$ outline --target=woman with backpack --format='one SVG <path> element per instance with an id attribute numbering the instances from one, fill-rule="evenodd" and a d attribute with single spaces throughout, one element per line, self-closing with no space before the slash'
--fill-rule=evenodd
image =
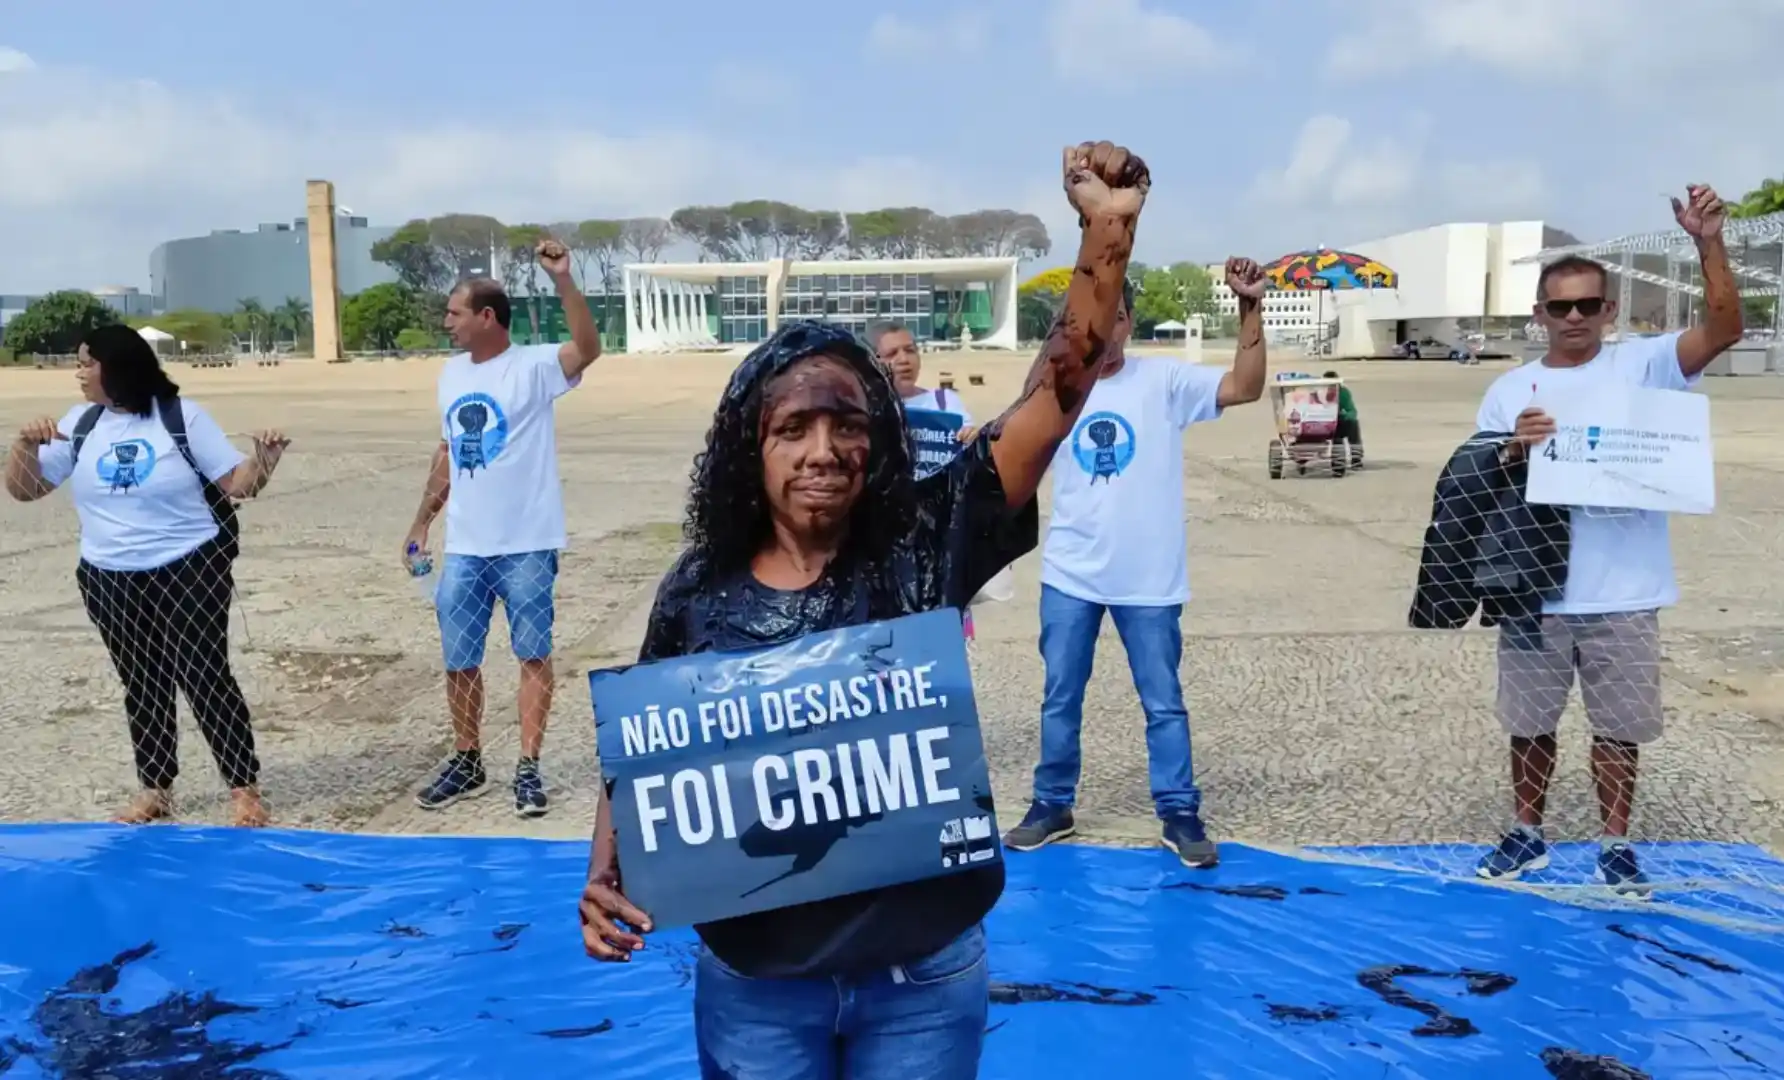
<path id="1" fill-rule="evenodd" d="M 175 691 L 182 692 L 231 792 L 231 822 L 238 826 L 264 826 L 269 819 L 258 788 L 259 772 L 249 711 L 228 659 L 228 619 L 233 590 L 232 564 L 237 550 L 236 500 L 253 496 L 265 486 L 290 440 L 275 430 L 254 434 L 254 456 L 244 459 L 202 407 L 182 399 L 149 343 L 127 326 L 106 326 L 89 331 L 79 346 L 77 377 L 86 403 L 71 408 L 60 421 L 38 419 L 23 426 L 6 461 L 5 488 L 16 501 L 35 501 L 67 482 L 80 522 L 80 558 L 75 577 L 87 614 L 98 630 L 125 689 L 125 708 L 141 790 L 116 818 L 121 823 L 142 824 L 172 816 L 171 788 L 178 772 Z"/>

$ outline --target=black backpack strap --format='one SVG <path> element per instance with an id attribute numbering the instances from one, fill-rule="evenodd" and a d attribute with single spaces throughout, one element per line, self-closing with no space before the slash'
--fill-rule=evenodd
<path id="1" fill-rule="evenodd" d="M 104 412 L 104 406 L 95 404 L 88 407 L 77 421 L 71 436 L 72 462 L 77 463 L 84 443 Z"/>
<path id="2" fill-rule="evenodd" d="M 198 474 L 201 482 L 208 484 L 209 480 L 200 469 L 190 448 L 181 402 L 177 395 L 169 395 L 158 400 L 161 422 L 189 467 Z"/>
<path id="3" fill-rule="evenodd" d="M 190 447 L 181 401 L 177 395 L 167 395 L 157 401 L 162 423 L 182 457 L 197 477 L 220 531 L 219 538 L 223 552 L 227 558 L 234 559 L 238 550 L 239 526 L 233 501 L 200 468 Z"/>

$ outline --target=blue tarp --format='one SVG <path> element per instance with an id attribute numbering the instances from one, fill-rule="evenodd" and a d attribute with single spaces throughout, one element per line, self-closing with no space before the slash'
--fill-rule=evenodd
<path id="1" fill-rule="evenodd" d="M 1784 1076 L 1784 937 L 1742 933 L 1660 911 L 1585 909 L 1518 892 L 1389 869 L 1308 861 L 1227 845 L 1218 871 L 1188 872 L 1163 853 L 1060 846 L 1010 858 L 1010 888 L 989 923 L 995 988 L 983 1077 L 1380 1077 L 1755 1078 Z M 421 839 L 154 827 L 47 826 L 0 829 L 0 1066 L 8 1080 L 32 1077 L 529 1077 L 674 1078 L 694 1076 L 690 1007 L 693 937 L 664 933 L 629 966 L 601 966 L 583 957 L 573 905 L 587 864 L 585 845 L 509 839 Z"/>

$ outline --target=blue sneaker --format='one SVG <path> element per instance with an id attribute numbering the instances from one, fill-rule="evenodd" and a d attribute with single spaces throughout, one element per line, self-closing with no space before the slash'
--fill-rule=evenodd
<path id="1" fill-rule="evenodd" d="M 1627 899 L 1647 900 L 1651 898 L 1648 880 L 1640 867 L 1632 847 L 1627 842 L 1618 842 L 1601 850 L 1597 862 L 1598 874 L 1601 881 L 1619 895 Z"/>
<path id="2" fill-rule="evenodd" d="M 1037 801 L 1033 803 L 1020 824 L 1006 832 L 1003 841 L 1005 848 L 1021 852 L 1033 851 L 1052 842 L 1071 836 L 1075 831 L 1075 822 L 1071 808 L 1055 806 Z"/>
<path id="3" fill-rule="evenodd" d="M 487 790 L 488 780 L 479 752 L 471 751 L 458 751 L 448 758 L 433 781 L 415 796 L 416 805 L 425 810 L 438 810 L 446 808 L 463 799 L 479 796 Z"/>
<path id="4" fill-rule="evenodd" d="M 1174 852 L 1186 866 L 1199 869 L 1212 868 L 1218 864 L 1218 852 L 1216 844 L 1208 838 L 1204 825 L 1197 812 L 1192 811 L 1163 818 L 1161 842 L 1166 848 Z"/>
<path id="5" fill-rule="evenodd" d="M 1528 826 L 1519 825 L 1504 834 L 1497 848 L 1482 859 L 1476 869 L 1477 875 L 1483 879 L 1504 881 L 1517 880 L 1522 874 L 1547 868 L 1550 863 L 1548 848 L 1540 832 Z"/>
<path id="6" fill-rule="evenodd" d="M 518 765 L 513 783 L 515 813 L 521 818 L 537 818 L 545 815 L 549 806 L 544 783 L 537 760 L 522 758 Z"/>

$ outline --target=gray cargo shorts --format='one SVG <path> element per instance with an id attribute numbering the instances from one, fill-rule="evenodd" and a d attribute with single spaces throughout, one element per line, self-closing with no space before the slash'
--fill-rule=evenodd
<path id="1" fill-rule="evenodd" d="M 1656 610 L 1588 615 L 1551 615 L 1542 617 L 1540 646 L 1533 649 L 1519 645 L 1509 627 L 1502 625 L 1498 646 L 1497 716 L 1507 733 L 1513 737 L 1532 738 L 1555 733 L 1577 673 L 1589 725 L 1596 736 L 1633 744 L 1649 743 L 1662 735 L 1661 660 L 1658 614 Z"/>

